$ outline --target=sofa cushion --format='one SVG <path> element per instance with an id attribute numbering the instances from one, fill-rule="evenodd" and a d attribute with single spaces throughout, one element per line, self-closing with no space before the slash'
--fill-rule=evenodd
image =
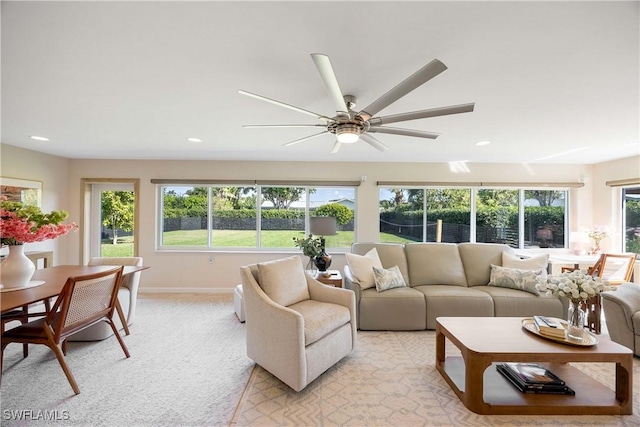
<path id="1" fill-rule="evenodd" d="M 304 270 L 298 255 L 286 258 L 257 264 L 258 270 L 258 279 L 260 286 L 267 295 L 276 303 L 284 306 L 288 306 L 310 298 Z"/>
<path id="2" fill-rule="evenodd" d="M 301 314 L 304 320 L 304 327 L 305 347 L 321 339 L 335 330 L 350 322 L 350 311 L 347 307 L 337 304 L 322 302 L 314 300 L 305 300 L 291 305 L 287 307 Z"/>
<path id="3" fill-rule="evenodd" d="M 513 268 L 523 270 L 537 270 L 542 269 L 542 276 L 547 277 L 547 272 L 549 256 L 548 254 L 543 254 L 526 258 L 521 258 L 516 255 L 507 253 L 502 253 L 502 267 Z"/>
<path id="4" fill-rule="evenodd" d="M 426 326 L 426 309 L 424 295 L 408 286 L 393 289 L 383 292 L 378 292 L 374 289 L 368 289 L 361 292 L 361 298 L 359 303 L 358 322 L 359 328 L 363 330 L 424 330 Z"/>
<path id="5" fill-rule="evenodd" d="M 461 257 L 468 286 L 486 286 L 490 280 L 490 264 L 498 265 L 502 265 L 502 253 L 508 253 L 513 254 L 514 250 L 506 244 L 480 243 L 459 243 L 458 248 Z"/>
<path id="6" fill-rule="evenodd" d="M 493 286 L 514 289 L 531 293 L 535 295 L 539 295 L 538 291 L 536 288 L 537 278 L 546 276 L 545 272 L 542 268 L 535 270 L 524 270 L 512 268 L 507 268 L 494 265 L 491 265 L 491 274 L 488 286 Z"/>
<path id="7" fill-rule="evenodd" d="M 383 268 L 389 268 L 393 266 L 398 266 L 407 284 L 410 284 L 409 279 L 408 266 L 405 252 L 404 245 L 397 243 L 384 243 L 362 242 L 352 244 L 351 251 L 353 253 L 362 255 L 374 248 L 376 249 Z"/>
<path id="8" fill-rule="evenodd" d="M 478 317 L 488 317 L 493 316 L 494 311 L 493 300 L 489 295 L 473 288 L 445 285 L 425 285 L 412 288 L 424 294 L 426 302 L 426 329 L 436 329 L 436 317 L 445 316 Z"/>
<path id="9" fill-rule="evenodd" d="M 347 253 L 345 255 L 347 263 L 354 277 L 357 284 L 360 285 L 361 289 L 367 289 L 375 286 L 374 268 L 383 268 L 376 248 L 373 248 L 363 255 Z"/>
<path id="10" fill-rule="evenodd" d="M 478 286 L 473 289 L 484 292 L 490 295 L 493 300 L 494 310 L 494 316 L 499 317 L 531 317 L 535 315 L 541 315 L 559 318 L 565 318 L 566 314 L 560 299 L 556 297 L 543 295 L 537 296 L 527 292 L 506 288 L 487 286 Z"/>
<path id="11" fill-rule="evenodd" d="M 406 286 L 404 279 L 397 265 L 388 269 L 373 268 L 375 281 L 376 291 L 381 292 L 391 289 Z"/>
<path id="12" fill-rule="evenodd" d="M 457 245 L 452 243 L 430 243 L 411 243 L 405 245 L 405 252 L 407 257 L 407 261 L 410 266 L 409 273 L 409 282 L 410 286 L 428 285 L 442 285 L 467 286 L 465 274 Z"/>

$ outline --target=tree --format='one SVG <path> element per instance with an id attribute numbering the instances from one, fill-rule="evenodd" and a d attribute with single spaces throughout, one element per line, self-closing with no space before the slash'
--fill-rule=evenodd
<path id="1" fill-rule="evenodd" d="M 301 195 L 305 193 L 305 188 L 295 187 L 262 187 L 262 198 L 271 202 L 275 209 L 288 209 L 293 202 L 299 200 Z M 315 192 L 315 188 L 308 191 L 311 193 Z"/>
<path id="2" fill-rule="evenodd" d="M 113 244 L 116 245 L 118 236 L 118 228 L 127 231 L 133 231 L 134 211 L 134 196 L 133 192 L 125 191 L 106 191 L 102 193 L 102 213 L 103 225 L 112 229 Z"/>
<path id="3" fill-rule="evenodd" d="M 396 188 L 397 189 L 390 189 L 390 190 L 393 194 L 393 196 L 391 200 L 392 202 L 395 206 L 399 206 L 403 204 L 404 202 L 405 196 L 404 189 L 400 189 Z"/>
<path id="4" fill-rule="evenodd" d="M 564 191 L 544 190 L 525 190 L 525 198 L 530 199 L 537 199 L 541 206 L 552 206 L 554 201 L 562 199 L 564 195 Z"/>
<path id="5" fill-rule="evenodd" d="M 428 210 L 443 209 L 468 209 L 470 205 L 470 191 L 466 189 L 426 189 L 427 204 Z"/>
<path id="6" fill-rule="evenodd" d="M 326 204 L 319 207 L 315 210 L 316 215 L 321 216 L 335 217 L 338 224 L 342 225 L 346 224 L 351 221 L 354 217 L 354 212 L 347 207 L 338 203 L 329 203 L 331 204 Z"/>
<path id="7" fill-rule="evenodd" d="M 481 189 L 477 191 L 478 199 L 478 206 L 481 207 L 514 206 L 518 206 L 518 190 L 496 189 Z"/>

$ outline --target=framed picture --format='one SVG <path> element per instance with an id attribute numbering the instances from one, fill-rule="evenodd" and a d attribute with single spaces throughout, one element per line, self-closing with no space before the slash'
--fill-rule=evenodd
<path id="1" fill-rule="evenodd" d="M 41 207 L 42 189 L 42 183 L 43 182 L 16 178 L 4 177 L 0 177 L 0 194 L 7 197 L 7 200 L 21 202 L 27 205 L 32 205 Z"/>

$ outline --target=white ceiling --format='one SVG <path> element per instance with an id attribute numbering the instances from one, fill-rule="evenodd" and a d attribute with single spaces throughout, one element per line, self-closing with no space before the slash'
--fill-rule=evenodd
<path id="1" fill-rule="evenodd" d="M 615 2 L 330 2 L 12 2 L 2 1 L 2 143 L 72 158 L 214 159 L 429 162 L 593 163 L 640 154 L 639 2 Z M 335 109 L 309 54 L 324 53 L 330 57 L 343 93 L 358 96 L 357 108 L 367 105 L 436 57 L 450 68 L 381 112 L 386 115 L 475 101 L 475 112 L 394 124 L 399 127 L 442 132 L 437 140 L 376 134 L 390 149 L 383 153 L 362 142 L 343 146 L 339 154 L 329 154 L 335 138 L 329 134 L 285 148 L 284 143 L 315 133 L 315 129 L 245 129 L 242 124 L 315 123 L 308 116 L 238 94 L 239 88 L 332 117 Z M 30 135 L 47 136 L 50 142 L 32 141 Z M 186 137 L 201 137 L 202 143 L 186 142 Z M 489 140 L 492 144 L 480 147 L 474 143 Z"/>

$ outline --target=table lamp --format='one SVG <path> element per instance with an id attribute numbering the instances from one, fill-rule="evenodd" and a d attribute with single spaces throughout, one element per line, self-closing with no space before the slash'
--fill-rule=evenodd
<path id="1" fill-rule="evenodd" d="M 322 275 L 328 276 L 327 270 L 331 263 L 331 256 L 325 252 L 325 240 L 324 236 L 332 235 L 336 234 L 336 217 L 310 217 L 310 233 L 321 237 L 322 254 L 318 256 L 313 260 Z"/>
<path id="2" fill-rule="evenodd" d="M 571 231 L 569 235 L 569 242 L 570 246 L 573 250 L 575 255 L 585 255 L 586 253 L 584 246 L 585 243 L 589 243 L 589 239 L 586 232 L 580 231 Z"/>

